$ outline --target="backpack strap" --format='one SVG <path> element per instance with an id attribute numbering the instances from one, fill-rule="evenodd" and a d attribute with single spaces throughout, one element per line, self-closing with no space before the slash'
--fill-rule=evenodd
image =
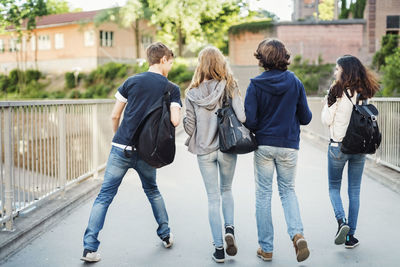
<path id="1" fill-rule="evenodd" d="M 354 107 L 355 106 L 356 106 L 353 102 L 348 92 L 347 91 L 347 87 L 344 91 L 344 92 Z M 357 98 L 358 100 L 358 97 Z"/>

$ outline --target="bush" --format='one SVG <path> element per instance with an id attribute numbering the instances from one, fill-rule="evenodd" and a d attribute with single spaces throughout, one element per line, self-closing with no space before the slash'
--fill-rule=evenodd
<path id="1" fill-rule="evenodd" d="M 187 65 L 183 63 L 179 63 L 174 65 L 168 75 L 168 79 L 177 84 L 181 87 L 186 83 L 190 81 L 191 81 L 192 77 L 193 77 L 194 73 L 193 71 L 189 70 Z"/>
<path id="2" fill-rule="evenodd" d="M 395 49 L 395 53 L 385 58 L 385 65 L 383 68 L 383 86 L 384 84 L 383 92 L 383 96 L 398 96 L 400 93 L 400 48 Z"/>
<path id="3" fill-rule="evenodd" d="M 328 81 L 332 75 L 333 69 L 334 64 L 323 64 L 322 57 L 318 59 L 319 64 L 312 64 L 307 60 L 302 61 L 301 55 L 295 56 L 291 65 L 289 65 L 289 69 L 295 73 L 297 77 L 301 80 L 307 93 L 310 94 L 317 94 L 319 90 L 320 86 L 324 85 Z"/>
<path id="4" fill-rule="evenodd" d="M 73 72 L 68 72 L 66 73 L 65 74 L 65 82 L 66 88 L 71 89 L 76 87 L 75 78 L 75 77 Z"/>
<path id="5" fill-rule="evenodd" d="M 0 74 L 0 91 L 5 93 L 9 90 L 8 89 L 10 83 L 9 79 L 6 75 L 2 74 Z"/>
<path id="6" fill-rule="evenodd" d="M 24 98 L 36 98 L 34 99 L 47 98 L 49 95 L 49 93 L 43 90 L 44 85 L 35 80 L 31 80 L 22 90 L 21 93 L 21 97 Z"/>
<path id="7" fill-rule="evenodd" d="M 82 97 L 82 94 L 78 91 L 80 90 L 75 89 L 73 90 L 71 90 L 68 94 L 68 98 L 74 99 L 78 99 Z"/>
<path id="8" fill-rule="evenodd" d="M 112 89 L 112 85 L 98 84 L 88 87 L 87 90 L 82 94 L 83 98 L 107 98 L 107 97 L 109 93 Z"/>
<path id="9" fill-rule="evenodd" d="M 66 97 L 66 92 L 64 91 L 52 91 L 54 92 L 50 92 L 48 97 L 50 98 L 61 99 Z"/>
<path id="10" fill-rule="evenodd" d="M 30 69 L 25 72 L 26 83 L 28 83 L 32 81 L 33 80 L 37 81 L 42 77 L 42 73 L 38 70 L 37 70 Z"/>

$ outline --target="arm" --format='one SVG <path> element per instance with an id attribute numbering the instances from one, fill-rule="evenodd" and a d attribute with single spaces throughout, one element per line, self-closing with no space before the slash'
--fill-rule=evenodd
<path id="1" fill-rule="evenodd" d="M 180 106 L 175 105 L 171 105 L 170 108 L 170 118 L 171 122 L 175 128 L 176 127 L 179 125 L 180 121 L 180 113 L 181 109 Z"/>
<path id="2" fill-rule="evenodd" d="M 244 109 L 244 105 L 241 96 L 239 95 L 239 91 L 238 89 L 235 93 L 235 94 L 232 99 L 232 107 L 234 111 L 236 116 L 241 123 L 243 123 L 246 121 L 246 117 Z"/>
<path id="3" fill-rule="evenodd" d="M 253 131 L 257 129 L 258 122 L 257 113 L 257 108 L 258 110 L 257 104 L 257 100 L 256 89 L 252 83 L 250 83 L 247 89 L 244 106 L 245 109 L 245 113 L 246 121 L 244 124 L 248 129 L 253 130 Z"/>
<path id="4" fill-rule="evenodd" d="M 183 121 L 185 132 L 190 136 L 192 136 L 195 128 L 196 126 L 196 117 L 193 105 L 192 104 L 188 98 L 187 97 L 185 101 L 186 107 L 186 115 Z"/>
<path id="5" fill-rule="evenodd" d="M 327 98 L 326 96 L 324 100 L 324 105 L 321 114 L 321 120 L 324 125 L 329 126 L 333 123 L 337 109 L 338 104 L 337 100 L 335 103 L 333 103 L 329 108 Z"/>
<path id="6" fill-rule="evenodd" d="M 298 118 L 301 125 L 305 125 L 309 124 L 312 118 L 312 114 L 310 109 L 309 109 L 305 91 L 304 87 L 300 82 L 300 92 L 299 99 L 297 105 L 297 109 L 296 114 Z"/>
<path id="7" fill-rule="evenodd" d="M 122 102 L 118 100 L 116 100 L 116 102 L 113 108 L 111 117 L 112 121 L 112 125 L 113 133 L 115 134 L 119 126 L 119 124 L 122 112 L 126 104 L 125 102 Z"/>

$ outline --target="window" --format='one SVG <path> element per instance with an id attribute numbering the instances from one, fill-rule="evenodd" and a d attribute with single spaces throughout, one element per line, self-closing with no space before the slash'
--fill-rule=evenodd
<path id="1" fill-rule="evenodd" d="M 64 35 L 61 33 L 56 33 L 55 36 L 55 49 L 60 49 L 64 48 Z"/>
<path id="2" fill-rule="evenodd" d="M 4 40 L 0 39 L 0 51 L 1 53 L 5 51 L 4 46 Z"/>
<path id="3" fill-rule="evenodd" d="M 400 16 L 387 16 L 387 24 L 386 28 L 400 28 Z"/>
<path id="4" fill-rule="evenodd" d="M 18 40 L 14 38 L 13 39 L 9 39 L 9 51 L 12 52 L 18 51 Z"/>
<path id="5" fill-rule="evenodd" d="M 147 35 L 143 35 L 142 38 L 142 45 L 145 49 L 146 48 L 153 42 L 153 40 L 152 36 Z"/>
<path id="6" fill-rule="evenodd" d="M 88 30 L 90 31 L 85 31 L 84 34 L 84 45 L 88 47 L 90 46 L 94 46 L 95 42 L 95 35 L 93 30 Z"/>
<path id="7" fill-rule="evenodd" d="M 107 47 L 112 47 L 113 45 L 113 32 L 111 31 L 100 31 L 100 46 Z"/>
<path id="8" fill-rule="evenodd" d="M 39 35 L 38 38 L 38 50 L 49 50 L 51 49 L 51 45 L 50 36 L 48 35 Z"/>

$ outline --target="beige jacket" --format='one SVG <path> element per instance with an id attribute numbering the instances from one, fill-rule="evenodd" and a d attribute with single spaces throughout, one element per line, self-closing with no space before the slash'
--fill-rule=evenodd
<path id="1" fill-rule="evenodd" d="M 330 130 L 330 137 L 333 141 L 337 142 L 341 142 L 346 134 L 347 128 L 349 124 L 352 111 L 353 105 L 346 95 L 345 94 L 340 98 L 338 98 L 336 102 L 331 106 L 329 108 L 327 102 L 327 97 L 325 97 L 323 111 L 322 109 L 321 119 L 323 124 L 328 126 Z M 357 93 L 352 98 L 352 102 L 356 104 Z"/>

